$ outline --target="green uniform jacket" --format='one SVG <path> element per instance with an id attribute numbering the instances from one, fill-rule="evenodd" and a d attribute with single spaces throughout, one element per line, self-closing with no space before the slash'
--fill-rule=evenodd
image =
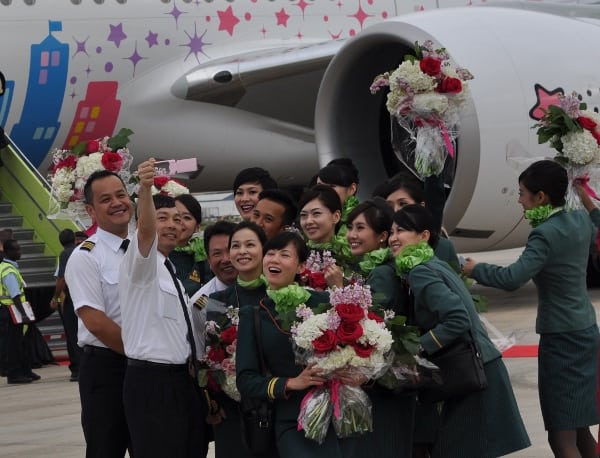
<path id="1" fill-rule="evenodd" d="M 500 353 L 490 340 L 479 318 L 474 306 L 471 295 L 460 278 L 447 263 L 438 259 L 434 256 L 431 260 L 415 267 L 408 273 L 408 281 L 414 296 L 415 319 L 417 325 L 424 333 L 421 337 L 421 344 L 427 353 L 431 354 L 451 343 L 462 335 L 468 339 L 468 333 L 469 328 L 479 346 L 484 363 L 500 357 Z"/>
<path id="2" fill-rule="evenodd" d="M 193 296 L 206 282 L 212 278 L 207 261 L 195 262 L 193 254 L 175 251 L 173 250 L 169 255 L 169 259 L 175 266 L 177 278 L 181 281 L 189 297 Z"/>
<path id="3" fill-rule="evenodd" d="M 586 276 L 588 257 L 596 235 L 596 225 L 600 223 L 600 211 L 596 208 L 589 215 L 583 211 L 559 211 L 531 231 L 524 250 L 518 260 L 507 267 L 477 263 L 471 276 L 481 284 L 512 291 L 520 287 L 532 278 L 537 287 L 538 299 L 538 307 L 536 323 L 536 332 L 540 334 L 576 331 L 585 329 L 596 323 L 595 312 L 587 293 Z"/>
<path id="4" fill-rule="evenodd" d="M 402 287 L 402 281 L 397 275 L 395 269 L 395 261 L 392 259 L 375 267 L 369 274 L 366 280 L 366 284 L 370 286 L 371 291 L 374 297 L 374 302 L 380 305 L 385 309 L 392 309 L 396 314 L 407 315 L 408 297 L 406 289 Z"/>

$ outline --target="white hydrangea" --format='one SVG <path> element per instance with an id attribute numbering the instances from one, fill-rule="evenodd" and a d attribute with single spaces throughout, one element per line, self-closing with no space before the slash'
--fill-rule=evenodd
<path id="1" fill-rule="evenodd" d="M 390 76 L 390 91 L 403 91 L 398 83 L 402 80 L 406 81 L 416 93 L 433 91 L 437 84 L 435 78 L 424 73 L 420 69 L 420 65 L 418 62 L 404 61 Z"/>
<path id="2" fill-rule="evenodd" d="M 175 197 L 182 194 L 189 194 L 189 189 L 173 180 L 169 180 L 162 188 L 161 191 L 167 192 L 169 196 Z"/>
<path id="3" fill-rule="evenodd" d="M 71 184 L 73 180 L 75 175 L 73 170 L 69 168 L 65 167 L 56 171 L 52 179 L 52 187 L 53 193 L 59 202 L 68 202 L 73 194 L 73 190 Z"/>
<path id="4" fill-rule="evenodd" d="M 413 106 L 414 110 L 418 113 L 428 113 L 435 112 L 433 113 L 443 114 L 448 107 L 448 99 L 445 95 L 437 93 L 426 93 L 422 94 L 415 94 L 413 101 Z"/>
<path id="5" fill-rule="evenodd" d="M 596 140 L 589 131 L 585 130 L 581 132 L 570 132 L 561 137 L 563 148 L 562 155 L 568 159 L 572 164 L 584 165 L 600 161 L 600 149 Z"/>
<path id="6" fill-rule="evenodd" d="M 360 344 L 374 346 L 377 348 L 377 352 L 385 353 L 390 350 L 393 343 L 393 338 L 390 331 L 386 328 L 381 326 L 379 323 L 374 320 L 363 320 L 361 324 L 363 328 L 363 335 L 357 340 Z"/>
<path id="7" fill-rule="evenodd" d="M 328 327 L 327 315 L 324 313 L 322 314 L 318 314 L 308 318 L 307 320 L 297 325 L 295 332 L 296 333 L 294 340 L 297 345 L 302 348 L 312 350 L 313 348 L 312 344 L 313 340 L 319 338 Z"/>
<path id="8" fill-rule="evenodd" d="M 232 399 L 238 402 L 241 400 L 241 396 L 237 388 L 236 383 L 236 378 L 235 374 L 228 374 L 225 376 L 225 380 L 221 386 L 226 395 Z"/>
<path id="9" fill-rule="evenodd" d="M 356 354 L 353 347 L 349 346 L 346 346 L 333 352 L 328 353 L 325 357 L 315 356 L 309 360 L 309 363 L 315 362 L 317 367 L 322 370 L 326 375 L 338 369 L 348 366 L 349 363 Z M 364 358 L 359 358 L 363 361 L 364 361 Z"/>
<path id="10" fill-rule="evenodd" d="M 104 170 L 104 166 L 102 164 L 102 159 L 103 153 L 96 152 L 89 155 L 80 157 L 77 163 L 76 170 L 76 174 L 80 177 L 85 177 L 86 179 L 94 172 L 100 170 Z"/>

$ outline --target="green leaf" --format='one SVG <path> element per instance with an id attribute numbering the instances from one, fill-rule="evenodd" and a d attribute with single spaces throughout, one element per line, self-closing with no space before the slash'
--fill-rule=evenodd
<path id="1" fill-rule="evenodd" d="M 85 153 L 88 142 L 84 141 L 74 146 L 71 150 L 71 152 L 77 156 L 81 156 Z"/>
<path id="2" fill-rule="evenodd" d="M 135 133 L 131 130 L 126 128 L 122 128 L 116 135 L 112 137 L 107 141 L 107 145 L 111 150 L 115 151 L 126 146 L 129 142 L 129 136 Z"/>

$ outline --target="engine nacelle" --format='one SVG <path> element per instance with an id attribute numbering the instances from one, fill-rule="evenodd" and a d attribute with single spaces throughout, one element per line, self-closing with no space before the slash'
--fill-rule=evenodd
<path id="1" fill-rule="evenodd" d="M 520 168 L 513 167 L 515 157 L 553 157 L 555 152 L 545 145 L 538 145 L 536 133 L 532 126 L 536 121 L 529 113 L 539 114 L 559 88 L 568 93 L 574 90 L 581 94 L 590 109 L 598 110 L 600 48 L 595 45 L 600 38 L 600 28 L 591 22 L 540 13 L 499 8 L 478 8 L 468 7 L 411 14 L 395 18 L 368 28 L 341 48 L 330 63 L 320 88 L 315 115 L 316 140 L 321 165 L 335 157 L 351 157 L 361 172 L 361 188 L 367 192 L 402 167 L 390 144 L 390 118 L 385 106 L 385 91 L 371 96 L 369 86 L 376 75 L 396 68 L 417 41 L 433 40 L 435 47 L 446 47 L 455 64 L 470 70 L 475 77 L 470 83 L 471 101 L 462 112 L 454 178 L 445 208 L 444 225 L 460 251 L 473 251 L 514 247 L 524 244 L 529 227 L 522 217 L 522 210 L 518 202 L 518 174 L 525 166 L 519 160 Z"/>

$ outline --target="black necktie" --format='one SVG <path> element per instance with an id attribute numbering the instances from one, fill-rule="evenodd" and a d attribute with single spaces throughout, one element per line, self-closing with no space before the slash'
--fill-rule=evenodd
<path id="1" fill-rule="evenodd" d="M 187 339 L 190 345 L 191 351 L 190 374 L 193 378 L 197 377 L 196 365 L 197 357 L 195 343 L 188 308 L 179 282 L 176 276 L 171 263 L 169 259 L 165 259 L 165 265 L 173 280 L 177 290 L 184 315 L 188 332 Z"/>
<path id="2" fill-rule="evenodd" d="M 130 240 L 128 239 L 124 239 L 121 244 L 120 247 L 121 250 L 123 250 L 123 252 L 127 252 L 128 247 L 130 243 Z"/>

